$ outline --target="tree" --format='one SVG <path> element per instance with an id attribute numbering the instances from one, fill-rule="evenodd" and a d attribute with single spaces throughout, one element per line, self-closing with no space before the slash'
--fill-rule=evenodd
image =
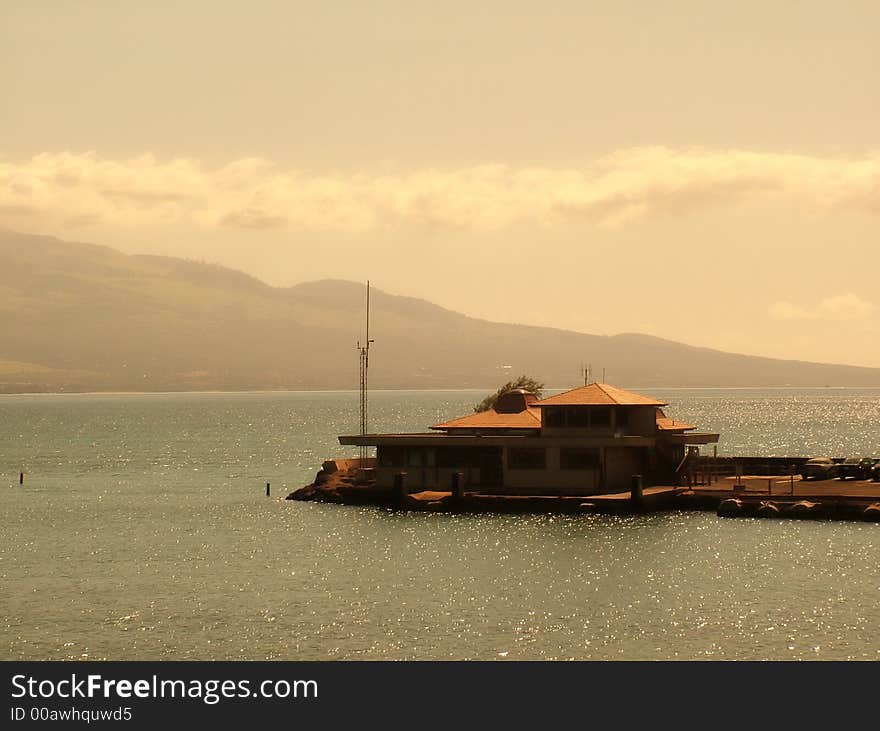
<path id="1" fill-rule="evenodd" d="M 492 409 L 501 396 L 513 390 L 522 389 L 529 393 L 534 394 L 537 398 L 541 398 L 542 392 L 546 385 L 529 376 L 522 375 L 515 380 L 507 382 L 496 391 L 485 398 L 474 407 L 474 412 L 482 412 Z"/>

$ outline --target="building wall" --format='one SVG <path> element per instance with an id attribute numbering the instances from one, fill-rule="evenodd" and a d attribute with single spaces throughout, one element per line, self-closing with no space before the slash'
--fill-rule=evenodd
<path id="1" fill-rule="evenodd" d="M 386 488 L 393 487 L 395 476 L 400 472 L 406 472 L 406 487 L 409 493 L 427 489 L 450 490 L 455 472 L 463 473 L 465 489 L 534 494 L 586 494 L 622 491 L 630 489 L 632 474 L 645 474 L 649 468 L 647 448 L 641 447 L 598 447 L 598 459 L 595 468 L 575 469 L 563 469 L 560 461 L 561 447 L 547 445 L 545 449 L 545 469 L 518 469 L 509 467 L 509 446 L 501 449 L 501 485 L 482 484 L 481 468 L 475 466 L 437 467 L 435 458 L 423 460 L 422 466 L 404 465 L 384 466 L 377 464 L 375 471 L 377 485 Z"/>
<path id="2" fill-rule="evenodd" d="M 533 470 L 508 470 L 505 476 L 504 488 L 509 491 L 536 494 L 577 494 L 584 495 L 603 491 L 600 470 L 548 470 L 543 471 Z"/>
<path id="3" fill-rule="evenodd" d="M 508 467 L 507 447 L 504 451 L 504 488 L 515 491 L 561 494 L 586 494 L 602 491 L 601 468 L 577 470 L 571 469 L 562 469 L 560 463 L 560 447 L 547 446 L 546 451 L 546 468 L 542 470 L 536 469 L 512 469 Z"/>
<path id="4" fill-rule="evenodd" d="M 388 488 L 393 487 L 395 476 L 402 471 L 407 473 L 405 484 L 410 493 L 422 489 L 451 490 L 453 476 L 455 472 L 460 472 L 464 475 L 465 487 L 472 488 L 480 484 L 480 469 L 475 467 L 449 468 L 427 467 L 377 467 L 375 471 L 377 486 Z"/>
<path id="5" fill-rule="evenodd" d="M 649 407 L 630 407 L 628 433 L 632 435 L 649 436 L 655 435 L 656 431 L 656 411 L 654 406 Z"/>
<path id="6" fill-rule="evenodd" d="M 611 491 L 625 491 L 630 489 L 633 475 L 638 474 L 644 474 L 647 467 L 645 450 L 640 449 L 609 447 L 605 449 L 604 463 L 607 488 Z"/>

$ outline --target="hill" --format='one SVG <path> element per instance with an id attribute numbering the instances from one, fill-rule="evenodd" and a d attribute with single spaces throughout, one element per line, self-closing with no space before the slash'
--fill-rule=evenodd
<path id="1" fill-rule="evenodd" d="M 0 392 L 53 391 L 305 389 L 357 388 L 357 341 L 363 321 L 363 284 L 336 280 L 303 283 L 289 288 L 271 287 L 248 275 L 218 266 L 166 257 L 127 255 L 106 247 L 0 231 Z M 607 370 L 611 382 L 631 386 L 880 385 L 880 369 L 792 361 L 732 354 L 638 334 L 599 336 L 548 328 L 490 322 L 468 317 L 422 300 L 372 290 L 372 320 L 371 385 L 377 388 L 493 388 L 513 375 L 527 372 L 554 386 L 575 386 L 579 364 L 585 361 Z"/>

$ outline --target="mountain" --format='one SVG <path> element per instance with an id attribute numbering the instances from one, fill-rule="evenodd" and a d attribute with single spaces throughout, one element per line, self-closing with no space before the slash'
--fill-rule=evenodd
<path id="1" fill-rule="evenodd" d="M 302 389 L 357 388 L 358 376 L 356 341 L 362 336 L 364 285 L 335 279 L 304 283 L 288 288 L 271 287 L 246 274 L 210 264 L 156 256 L 126 255 L 106 247 L 0 231 L 0 392 L 55 391 Z M 638 334 L 598 336 L 550 328 L 495 323 L 469 317 L 420 300 L 372 290 L 370 383 L 375 388 L 489 388 L 525 372 L 553 386 L 576 386 L 579 365 L 586 360 L 608 371 L 608 380 L 624 386 L 880 385 L 880 369 L 791 361 L 732 354 Z"/>

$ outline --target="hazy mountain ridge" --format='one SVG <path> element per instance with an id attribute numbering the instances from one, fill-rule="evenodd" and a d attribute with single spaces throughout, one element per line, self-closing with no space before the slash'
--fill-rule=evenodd
<path id="1" fill-rule="evenodd" d="M 216 265 L 152 255 L 126 255 L 107 247 L 0 231 L 0 392 L 49 391 L 356 388 L 357 382 L 356 340 L 363 337 L 363 284 L 340 280 L 309 282 L 286 288 L 271 287 L 252 276 Z M 489 322 L 465 316 L 423 300 L 372 290 L 371 384 L 376 387 L 418 388 L 493 387 L 513 375 L 529 373 L 556 387 L 577 384 L 579 364 L 591 361 L 597 378 L 605 367 L 609 382 L 637 386 L 880 385 L 880 369 L 810 363 L 731 354 L 636 333 L 598 336 L 550 328 Z"/>

